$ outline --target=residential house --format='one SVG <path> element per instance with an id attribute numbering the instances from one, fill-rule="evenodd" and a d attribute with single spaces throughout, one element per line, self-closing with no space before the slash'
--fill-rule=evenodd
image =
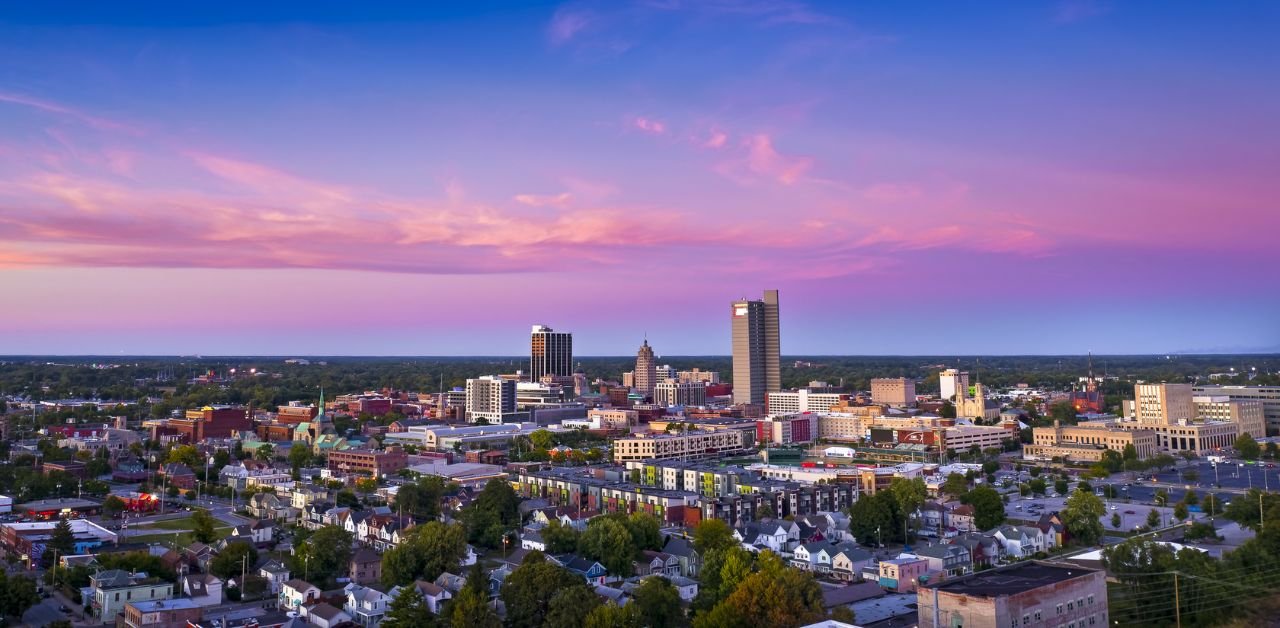
<path id="1" fill-rule="evenodd" d="M 259 575 L 266 580 L 269 592 L 273 595 L 279 595 L 279 594 L 284 583 L 289 580 L 290 572 L 287 566 L 282 562 L 278 560 L 270 560 L 260 567 L 258 571 Z"/>
<path id="2" fill-rule="evenodd" d="M 680 576 L 697 579 L 700 573 L 701 561 L 701 555 L 694 549 L 692 541 L 675 535 L 668 537 L 661 552 L 677 557 L 680 567 Z"/>
<path id="3" fill-rule="evenodd" d="M 847 582 L 852 582 L 861 579 L 862 572 L 873 560 L 872 553 L 851 543 L 841 547 L 832 558 L 831 565 L 832 574 L 836 579 Z"/>
<path id="4" fill-rule="evenodd" d="M 272 520 L 290 521 L 298 517 L 299 510 L 292 507 L 288 502 L 275 494 L 265 493 L 256 493 L 250 497 L 247 509 L 251 516 L 259 519 Z"/>
<path id="5" fill-rule="evenodd" d="M 972 505 L 962 504 L 951 509 L 948 513 L 947 520 L 948 527 L 960 532 L 974 532 L 978 531 L 974 522 L 975 511 Z"/>
<path id="6" fill-rule="evenodd" d="M 171 599 L 173 595 L 173 585 L 158 578 L 148 576 L 144 572 L 132 573 L 122 570 L 114 569 L 101 571 L 91 576 L 89 590 L 92 596 L 91 605 L 93 615 L 106 623 L 115 622 L 116 615 L 122 612 L 126 603 Z"/>
<path id="7" fill-rule="evenodd" d="M 355 584 L 367 584 L 379 582 L 381 578 L 381 563 L 382 557 L 376 552 L 366 547 L 360 547 L 354 551 L 349 563 L 349 577 Z"/>
<path id="8" fill-rule="evenodd" d="M 206 607 L 221 604 L 223 600 L 223 581 L 215 576 L 207 574 L 187 574 L 182 577 L 181 584 L 184 595 L 201 607 Z"/>
<path id="9" fill-rule="evenodd" d="M 832 562 L 834 555 L 837 551 L 832 544 L 824 541 L 799 544 L 794 548 L 791 563 L 793 567 L 806 571 L 823 574 L 831 572 L 832 568 Z"/>
<path id="10" fill-rule="evenodd" d="M 308 624 L 323 628 L 334 628 L 343 623 L 352 621 L 352 617 L 343 610 L 324 602 L 315 605 L 302 607 L 301 614 L 307 620 Z"/>
<path id="11" fill-rule="evenodd" d="M 921 558 L 908 554 L 902 554 L 898 558 L 881 561 L 879 565 L 879 583 L 881 587 L 897 593 L 908 593 L 915 590 L 919 582 L 919 578 L 928 574 L 928 562 Z"/>
<path id="12" fill-rule="evenodd" d="M 190 566 L 202 572 L 207 572 L 210 563 L 215 555 L 214 548 L 199 542 L 193 542 L 182 550 L 184 561 Z"/>
<path id="13" fill-rule="evenodd" d="M 598 562 L 572 554 L 554 557 L 564 568 L 584 578 L 590 584 L 605 584 L 608 575 L 606 569 Z"/>
<path id="14" fill-rule="evenodd" d="M 799 517 L 795 520 L 799 524 L 814 528 L 821 532 L 823 539 L 834 544 L 845 542 L 851 542 L 855 540 L 849 531 L 849 519 L 847 514 L 839 512 L 820 512 Z"/>
<path id="15" fill-rule="evenodd" d="M 697 597 L 699 584 L 696 580 L 678 575 L 668 577 L 668 579 L 677 591 L 681 600 L 687 603 L 691 602 Z"/>
<path id="16" fill-rule="evenodd" d="M 190 467 L 182 463 L 168 463 L 161 466 L 160 474 L 164 476 L 164 483 L 184 490 L 194 490 L 196 482 L 196 476 Z"/>
<path id="17" fill-rule="evenodd" d="M 984 566 L 988 567 L 997 563 L 1002 550 L 1002 545 L 995 537 L 976 533 L 966 533 L 957 536 L 948 542 L 962 546 L 969 550 L 974 567 Z"/>
<path id="18" fill-rule="evenodd" d="M 296 611 L 300 608 L 318 601 L 321 596 L 321 591 L 316 587 L 300 579 L 290 579 L 283 583 L 278 598 L 278 604 L 281 609 Z"/>
<path id="19" fill-rule="evenodd" d="M 254 544 L 260 546 L 269 546 L 274 543 L 275 525 L 274 521 L 267 519 L 261 519 L 250 524 L 251 536 Z"/>
<path id="20" fill-rule="evenodd" d="M 343 589 L 346 599 L 343 609 L 355 623 L 366 628 L 377 628 L 381 623 L 389 608 L 392 598 L 387 594 L 375 589 L 354 583 L 349 583 Z"/>
<path id="21" fill-rule="evenodd" d="M 935 501 L 928 501 L 919 507 L 920 513 L 920 534 L 923 536 L 929 536 L 933 537 L 940 536 L 940 531 L 947 525 L 946 516 L 947 510 L 945 506 Z"/>
<path id="22" fill-rule="evenodd" d="M 1015 559 L 1023 559 L 1031 557 L 1038 552 L 1042 552 L 1046 550 L 1045 536 L 1039 527 L 1031 526 L 1024 526 L 1006 525 L 1000 527 L 994 535 L 1001 544 L 1003 554 Z"/>
<path id="23" fill-rule="evenodd" d="M 914 553 L 928 562 L 930 574 L 937 573 L 945 577 L 953 577 L 967 574 L 973 571 L 972 559 L 968 549 L 962 545 L 954 544 L 937 544 L 914 549 Z"/>
<path id="24" fill-rule="evenodd" d="M 528 530 L 521 534 L 521 547 L 525 549 L 535 550 L 545 552 L 546 550 L 546 545 L 540 533 L 536 530 Z"/>
<path id="25" fill-rule="evenodd" d="M 443 572 L 433 583 L 447 591 L 452 595 L 456 595 L 466 585 L 466 578 L 449 572 Z"/>
<path id="26" fill-rule="evenodd" d="M 757 552 L 767 548 L 776 553 L 788 552 L 792 545 L 800 541 L 800 529 L 795 523 L 782 520 L 774 521 L 748 523 L 734 529 L 734 536 L 746 549 Z"/>
<path id="27" fill-rule="evenodd" d="M 408 586 L 417 591 L 423 598 L 429 610 L 434 614 L 439 614 L 445 600 L 451 599 L 453 597 L 452 593 L 436 583 L 421 580 L 417 580 Z M 394 587 L 387 594 L 391 600 L 396 599 L 400 594 L 402 587 Z"/>
<path id="28" fill-rule="evenodd" d="M 680 576 L 680 561 L 676 556 L 644 549 L 641 553 L 641 559 L 635 562 L 635 575 L 640 576 L 658 575 L 669 578 Z"/>
<path id="29" fill-rule="evenodd" d="M 310 530 L 316 530 L 326 525 L 325 516 L 333 507 L 332 503 L 316 502 L 307 505 L 303 509 L 300 516 L 301 524 L 306 528 Z"/>
<path id="30" fill-rule="evenodd" d="M 1058 512 L 1042 514 L 1035 525 L 1045 534 L 1046 542 L 1046 548 L 1049 549 L 1060 547 L 1065 544 L 1066 537 L 1065 526 Z"/>

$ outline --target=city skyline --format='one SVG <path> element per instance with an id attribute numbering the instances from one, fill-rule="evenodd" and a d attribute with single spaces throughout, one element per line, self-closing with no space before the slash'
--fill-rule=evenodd
<path id="1" fill-rule="evenodd" d="M 724 303 L 778 287 L 788 298 L 782 355 L 1038 355 L 1280 352 L 1280 281 L 1274 276 L 1280 130 L 1270 113 L 1280 107 L 1276 45 L 1269 33 L 1280 7 L 1269 3 L 1127 5 L 1086 0 L 933 7 L 930 11 L 788 0 L 720 0 L 713 2 L 547 3 L 416 8 L 286 4 L 189 13 L 163 5 L 8 8 L 0 27 L 0 292 L 6 295 L 0 354 L 127 355 L 521 355 L 533 322 L 573 331 L 576 355 L 629 356 L 644 337 L 663 355 L 730 355 Z"/>

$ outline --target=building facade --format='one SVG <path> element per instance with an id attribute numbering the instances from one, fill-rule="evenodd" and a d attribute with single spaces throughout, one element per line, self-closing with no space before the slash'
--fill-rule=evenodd
<path id="1" fill-rule="evenodd" d="M 807 412 L 825 413 L 831 411 L 832 407 L 840 405 L 848 400 L 848 395 L 836 393 L 816 392 L 809 389 L 800 389 L 793 391 L 780 391 L 768 393 L 766 397 L 766 409 L 769 414 L 789 414 Z"/>
<path id="2" fill-rule="evenodd" d="M 871 380 L 872 402 L 898 407 L 910 407 L 916 404 L 915 380 L 909 378 L 901 377 L 899 378 L 875 378 Z"/>
<path id="3" fill-rule="evenodd" d="M 749 432 L 733 429 L 712 431 L 698 430 L 677 434 L 641 434 L 626 438 L 618 439 L 613 442 L 614 461 L 620 463 L 639 460 L 688 459 L 715 457 L 727 454 L 744 453 L 751 450 L 754 440 Z"/>
<path id="4" fill-rule="evenodd" d="M 766 290 L 761 300 L 739 300 L 731 303 L 733 382 L 733 402 L 740 404 L 763 404 L 767 393 L 781 390 L 780 363 L 780 340 L 778 290 Z"/>
<path id="5" fill-rule="evenodd" d="M 1193 395 L 1220 396 L 1226 396 L 1233 400 L 1250 400 L 1262 402 L 1264 418 L 1268 432 L 1272 434 L 1280 433 L 1280 387 L 1274 386 L 1235 386 L 1231 385 L 1221 386 L 1206 385 L 1202 386 L 1193 386 Z M 1262 434 L 1252 434 L 1257 437 Z"/>
<path id="6" fill-rule="evenodd" d="M 637 354 L 633 379 L 633 386 L 638 393 L 647 397 L 652 396 L 657 382 L 657 371 L 654 359 L 654 352 L 645 339 Z"/>
<path id="7" fill-rule="evenodd" d="M 372 477 L 382 477 L 396 474 L 399 470 L 408 467 L 408 457 L 405 451 L 398 447 L 392 446 L 383 451 L 366 450 L 358 449 L 336 450 L 329 453 L 327 459 L 327 465 L 329 469 L 346 473 L 366 474 Z"/>
<path id="8" fill-rule="evenodd" d="M 1139 423 L 1170 425 L 1194 420 L 1194 411 L 1192 387 L 1190 384 L 1135 384 L 1135 401 L 1133 405 L 1134 417 Z"/>
<path id="9" fill-rule="evenodd" d="M 1030 460 L 1050 460 L 1054 458 L 1061 458 L 1071 461 L 1081 461 L 1094 462 L 1102 460 L 1105 451 L 1110 450 L 1123 454 L 1126 446 L 1133 445 L 1140 459 L 1146 459 L 1160 453 L 1155 431 L 1148 429 L 1125 429 L 1103 425 L 1083 424 L 1076 426 L 1033 427 L 1033 443 L 1023 447 L 1023 458 Z"/>
<path id="10" fill-rule="evenodd" d="M 530 381 L 538 382 L 545 375 L 572 377 L 574 370 L 573 365 L 572 334 L 567 332 L 556 332 L 552 328 L 542 325 L 533 325 L 531 335 Z"/>
<path id="11" fill-rule="evenodd" d="M 501 424 L 510 415 L 516 414 L 516 381 L 495 376 L 485 376 L 466 380 L 466 420 L 471 423 Z"/>
<path id="12" fill-rule="evenodd" d="M 1255 399 L 1234 399 L 1226 395 L 1215 396 L 1200 395 L 1193 397 L 1196 416 L 1207 421 L 1218 421 L 1238 424 L 1240 433 L 1246 433 L 1255 438 L 1265 436 L 1267 426 L 1263 401 Z"/>
<path id="13" fill-rule="evenodd" d="M 675 406 L 701 406 L 706 404 L 706 386 L 698 382 L 682 382 L 672 379 L 666 379 L 656 384 L 652 392 L 654 404 L 663 408 Z"/>
<path id="14" fill-rule="evenodd" d="M 1068 565 L 1031 561 L 979 572 L 958 578 L 925 583 L 917 591 L 918 624 L 922 626 L 947 627 L 1021 627 L 1035 628 L 1068 626 L 1101 628 L 1109 624 L 1108 601 L 1104 571 Z"/>

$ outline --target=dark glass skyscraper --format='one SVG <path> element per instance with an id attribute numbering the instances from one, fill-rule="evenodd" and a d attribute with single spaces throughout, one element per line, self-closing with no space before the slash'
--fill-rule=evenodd
<path id="1" fill-rule="evenodd" d="M 542 325 L 532 326 L 531 343 L 530 380 L 536 382 L 545 374 L 564 377 L 571 377 L 574 371 L 572 355 L 572 334 L 567 332 L 555 332 L 552 328 Z"/>

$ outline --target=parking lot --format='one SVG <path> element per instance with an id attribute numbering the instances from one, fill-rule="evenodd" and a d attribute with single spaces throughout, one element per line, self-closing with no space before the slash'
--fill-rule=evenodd
<path id="1" fill-rule="evenodd" d="M 1149 512 L 1153 509 L 1160 513 L 1162 525 L 1171 525 L 1178 522 L 1173 517 L 1173 507 L 1158 507 L 1137 503 L 1127 503 L 1122 500 L 1103 500 L 1107 511 L 1100 519 L 1105 531 L 1130 530 L 1146 525 Z M 1006 506 L 1006 514 L 1009 520 L 1036 521 L 1043 514 L 1060 511 L 1064 508 L 1066 499 L 1062 497 L 1018 498 L 1011 496 L 1010 501 Z M 1119 514 L 1122 521 L 1121 526 L 1117 528 L 1111 525 L 1112 514 Z M 1198 519 L 1206 516 L 1193 514 L 1192 518 Z"/>

